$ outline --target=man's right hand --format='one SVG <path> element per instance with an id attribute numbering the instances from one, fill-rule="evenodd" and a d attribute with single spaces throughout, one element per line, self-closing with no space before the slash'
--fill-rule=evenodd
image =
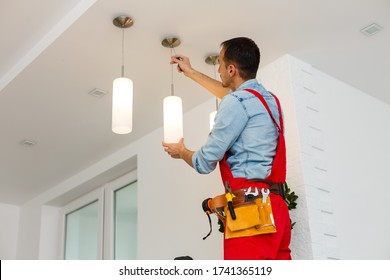
<path id="1" fill-rule="evenodd" d="M 181 55 L 176 55 L 171 57 L 171 64 L 177 64 L 177 68 L 179 72 L 179 73 L 183 73 L 184 75 L 189 76 L 194 70 L 191 65 L 188 57 Z"/>
<path id="2" fill-rule="evenodd" d="M 224 87 L 221 82 L 202 73 L 192 68 L 189 58 L 185 56 L 181 55 L 175 55 L 171 57 L 171 64 L 177 64 L 177 68 L 179 72 L 184 74 L 187 77 L 193 80 L 197 83 L 205 88 L 214 95 L 218 98 L 222 99 L 229 91 L 229 87 Z"/>

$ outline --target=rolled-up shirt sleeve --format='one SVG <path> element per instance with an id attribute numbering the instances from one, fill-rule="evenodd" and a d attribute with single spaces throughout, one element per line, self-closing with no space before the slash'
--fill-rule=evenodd
<path id="1" fill-rule="evenodd" d="M 230 94 L 224 97 L 220 104 L 218 112 L 216 116 L 214 126 L 205 144 L 197 151 L 193 154 L 192 158 L 193 166 L 198 173 L 207 174 L 214 170 L 218 162 L 222 159 L 224 155 L 238 138 L 245 126 L 248 120 L 247 112 L 240 101 L 237 96 Z"/>

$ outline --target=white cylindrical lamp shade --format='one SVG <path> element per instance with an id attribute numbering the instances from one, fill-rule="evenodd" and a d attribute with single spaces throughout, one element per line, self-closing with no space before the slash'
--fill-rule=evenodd
<path id="1" fill-rule="evenodd" d="M 178 143 L 183 136 L 183 123 L 182 102 L 182 98 L 175 96 L 169 96 L 164 99 L 163 103 L 164 121 L 164 142 L 169 143 Z"/>
<path id="2" fill-rule="evenodd" d="M 217 111 L 214 111 L 210 113 L 209 118 L 210 132 L 213 128 L 215 120 L 215 117 L 217 113 Z"/>
<path id="3" fill-rule="evenodd" d="M 133 83 L 130 79 L 123 77 L 114 80 L 113 85 L 112 115 L 112 132 L 119 134 L 126 134 L 132 131 L 133 100 Z"/>

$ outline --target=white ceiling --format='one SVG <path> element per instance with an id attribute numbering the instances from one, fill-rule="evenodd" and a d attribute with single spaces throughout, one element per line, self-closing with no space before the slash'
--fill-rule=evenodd
<path id="1" fill-rule="evenodd" d="M 162 99 L 170 93 L 170 50 L 160 46 L 164 37 L 174 35 L 179 37 L 182 42 L 175 52 L 190 56 L 194 67 L 213 76 L 213 68 L 203 62 L 206 56 L 219 51 L 219 45 L 223 40 L 239 36 L 249 36 L 257 42 L 262 52 L 262 67 L 286 53 L 290 54 L 390 105 L 390 86 L 388 82 L 390 65 L 390 3 L 386 0 L 330 0 L 326 1 L 304 0 L 211 0 L 184 1 L 180 0 L 96 0 L 41 0 L 37 1 L 1 0 L 0 5 L 0 179 L 0 203 L 21 204 L 162 125 Z M 135 106 L 133 132 L 128 135 L 116 135 L 111 132 L 111 89 L 113 79 L 120 75 L 121 55 L 121 29 L 114 27 L 111 20 L 122 13 L 134 18 L 134 25 L 125 31 L 125 75 L 133 79 Z M 175 72 L 176 94 L 182 97 L 185 112 L 211 97 L 200 87 Z M 379 33 L 370 37 L 363 36 L 358 30 L 374 21 L 385 28 Z M 95 88 L 106 90 L 110 93 L 100 98 L 94 98 L 87 93 Z M 32 147 L 26 147 L 20 144 L 23 139 L 31 139 L 38 143 Z"/>

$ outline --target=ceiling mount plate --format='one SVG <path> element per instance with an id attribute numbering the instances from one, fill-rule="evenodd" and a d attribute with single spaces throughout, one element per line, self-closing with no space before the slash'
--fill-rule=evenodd
<path id="1" fill-rule="evenodd" d="M 119 16 L 113 19 L 113 23 L 116 27 L 123 28 L 127 28 L 132 26 L 134 22 L 130 17 L 126 16 Z"/>
<path id="2" fill-rule="evenodd" d="M 218 60 L 219 56 L 217 55 L 210 55 L 206 57 L 205 62 L 210 65 L 214 65 L 219 64 Z"/>
<path id="3" fill-rule="evenodd" d="M 162 42 L 162 45 L 165 47 L 170 48 L 174 48 L 180 45 L 181 42 L 180 39 L 179 39 L 175 37 L 169 37 L 165 38 Z"/>

